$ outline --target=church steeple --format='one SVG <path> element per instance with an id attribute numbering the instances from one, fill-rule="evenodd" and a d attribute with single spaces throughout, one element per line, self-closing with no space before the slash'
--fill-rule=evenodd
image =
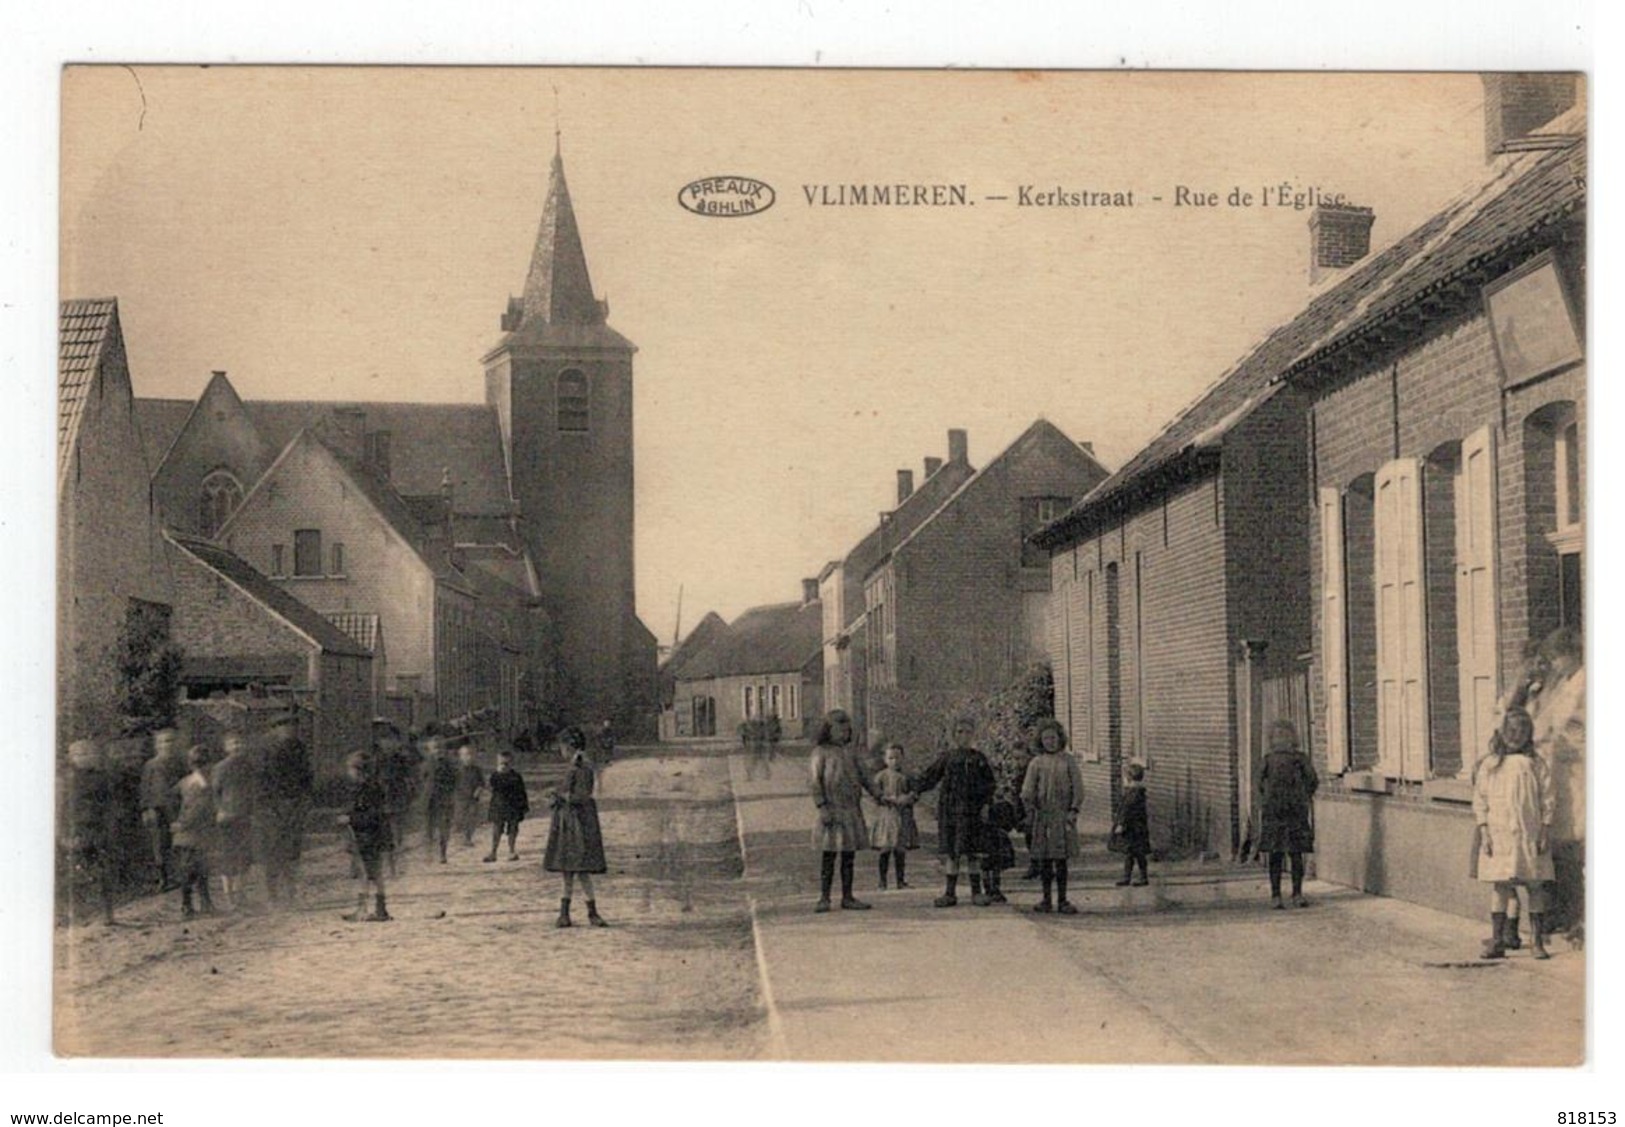
<path id="1" fill-rule="evenodd" d="M 604 324 L 605 309 L 594 297 L 585 257 L 556 139 L 555 152 L 552 159 L 549 186 L 522 298 L 519 302 L 519 324 Z"/>

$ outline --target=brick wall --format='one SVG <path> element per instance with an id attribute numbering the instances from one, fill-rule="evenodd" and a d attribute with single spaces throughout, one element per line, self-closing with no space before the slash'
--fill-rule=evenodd
<path id="1" fill-rule="evenodd" d="M 203 479 L 219 468 L 229 471 L 246 493 L 280 451 L 267 450 L 261 437 L 244 412 L 241 401 L 223 376 L 212 379 L 153 479 L 155 497 L 164 526 L 191 534 L 212 535 L 214 530 L 201 527 L 200 512 Z"/>
<path id="2" fill-rule="evenodd" d="M 77 437 L 58 500 L 57 613 L 57 735 L 59 751 L 75 738 L 112 735 L 118 721 L 119 678 L 113 653 L 131 597 L 167 605 L 172 599 L 167 561 L 158 528 L 147 471 L 132 411 L 132 396 L 122 341 L 115 324 L 98 375 L 87 391 Z"/>
<path id="3" fill-rule="evenodd" d="M 1022 568 L 1021 498 L 1045 496 L 1080 498 L 1105 476 L 1099 466 L 1054 428 L 1041 427 L 1020 438 L 1016 447 L 992 463 L 894 554 L 897 686 L 905 690 L 990 692 L 1010 682 L 1027 665 L 1046 656 L 1024 620 L 1024 589 L 1048 586 L 1048 570 Z"/>
<path id="4" fill-rule="evenodd" d="M 178 548 L 170 548 L 175 596 L 171 624 L 172 637 L 192 657 L 297 657 L 301 674 L 293 688 L 311 688 L 318 673 L 317 645 L 212 570 Z"/>
<path id="5" fill-rule="evenodd" d="M 378 613 L 388 644 L 388 679 L 392 687 L 400 676 L 417 676 L 422 692 L 435 693 L 434 640 L 435 580 L 418 553 L 396 533 L 345 478 L 330 454 L 311 441 L 300 443 L 247 499 L 223 531 L 228 547 L 258 569 L 276 579 L 293 595 L 320 612 L 348 610 Z M 283 544 L 284 571 L 292 571 L 293 531 L 308 528 L 321 529 L 324 555 L 330 561 L 333 542 L 345 543 L 345 575 L 341 577 L 280 577 L 273 575 L 273 544 Z"/>
<path id="6" fill-rule="evenodd" d="M 1153 838 L 1162 848 L 1176 835 L 1197 830 L 1180 824 L 1194 812 L 1203 824 L 1206 848 L 1226 847 L 1232 800 L 1233 695 L 1225 585 L 1224 520 L 1217 476 L 1186 485 L 1121 523 L 1056 554 L 1051 564 L 1067 595 L 1052 601 L 1051 616 L 1067 620 L 1070 652 L 1059 644 L 1067 628 L 1051 625 L 1051 663 L 1057 671 L 1057 712 L 1071 731 L 1084 774 L 1086 814 L 1092 822 L 1110 819 L 1120 788 L 1121 764 L 1137 758 L 1146 763 Z M 1070 659 L 1070 699 L 1062 701 L 1063 673 Z M 1117 606 L 1114 630 L 1111 591 L 1115 585 Z M 1113 696 L 1120 719 L 1113 723 Z"/>

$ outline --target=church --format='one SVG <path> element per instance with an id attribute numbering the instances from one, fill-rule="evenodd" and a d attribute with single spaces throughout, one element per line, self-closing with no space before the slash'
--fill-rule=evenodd
<path id="1" fill-rule="evenodd" d="M 367 646 L 374 656 L 379 712 L 408 727 L 480 712 L 510 736 L 542 726 L 612 722 L 625 737 L 652 735 L 656 710 L 656 640 L 636 615 L 634 588 L 633 344 L 607 324 L 608 304 L 595 298 L 561 158 L 557 150 L 523 295 L 510 300 L 500 319 L 502 335 L 482 359 L 486 392 L 483 404 L 241 400 L 224 372 L 216 372 L 197 400 L 136 399 L 135 409 L 158 517 L 170 533 L 213 541 Z M 210 665 L 217 683 L 188 685 L 188 692 L 232 689 L 229 661 Z"/>

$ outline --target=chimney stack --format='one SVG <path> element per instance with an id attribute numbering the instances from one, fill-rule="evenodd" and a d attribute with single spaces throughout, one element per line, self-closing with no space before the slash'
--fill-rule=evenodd
<path id="1" fill-rule="evenodd" d="M 940 458 L 927 456 L 924 460 L 924 476 L 926 480 L 934 476 L 941 468 L 944 461 Z"/>
<path id="2" fill-rule="evenodd" d="M 365 439 L 366 413 L 358 407 L 337 407 L 332 410 L 329 432 L 340 452 L 356 463 L 366 465 Z"/>
<path id="3" fill-rule="evenodd" d="M 900 505 L 907 500 L 913 491 L 913 476 L 912 471 L 900 468 L 897 472 L 897 503 Z"/>
<path id="4" fill-rule="evenodd" d="M 1574 106 L 1578 97 L 1578 77 L 1571 73 L 1489 73 L 1481 76 L 1484 87 L 1485 139 L 1485 161 L 1504 153 L 1545 146 L 1539 138 L 1530 138 L 1529 134 Z"/>
<path id="5" fill-rule="evenodd" d="M 1318 284 L 1321 280 L 1354 264 L 1366 256 L 1370 248 L 1370 230 L 1374 220 L 1374 211 L 1368 207 L 1323 205 L 1314 210 L 1308 223 L 1311 236 L 1310 285 Z"/>
<path id="6" fill-rule="evenodd" d="M 819 600 L 819 584 L 817 578 L 802 578 L 802 602 L 804 606 Z"/>
<path id="7" fill-rule="evenodd" d="M 968 463 L 968 435 L 965 429 L 949 429 L 948 434 L 948 454 L 950 462 L 962 464 Z"/>

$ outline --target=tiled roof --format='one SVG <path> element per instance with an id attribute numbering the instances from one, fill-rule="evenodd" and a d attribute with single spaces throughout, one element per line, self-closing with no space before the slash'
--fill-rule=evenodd
<path id="1" fill-rule="evenodd" d="M 249 416 L 272 448 L 281 450 L 296 433 L 343 409 L 363 412 L 367 433 L 389 432 L 390 484 L 400 495 L 438 495 L 446 470 L 450 470 L 454 509 L 460 513 L 507 513 L 512 509 L 496 411 L 485 404 L 427 404 L 379 402 L 257 401 L 245 403 Z"/>
<path id="2" fill-rule="evenodd" d="M 1139 488 L 1161 489 L 1164 472 L 1182 460 L 1195 463 L 1200 452 L 1218 447 L 1228 431 L 1276 391 L 1282 377 L 1296 364 L 1403 308 L 1479 259 L 1572 208 L 1585 195 L 1570 173 L 1573 151 L 1523 153 L 1497 162 L 1483 180 L 1384 250 L 1353 266 L 1347 276 L 1313 298 L 1303 311 L 1272 331 L 1125 465 L 1034 539 L 1052 547 L 1094 518 L 1121 505 Z"/>
<path id="3" fill-rule="evenodd" d="M 212 541 L 167 531 L 164 536 L 175 547 L 231 583 L 260 605 L 316 643 L 324 652 L 355 656 L 371 656 L 371 651 L 320 614 L 284 590 L 239 557 Z"/>
<path id="4" fill-rule="evenodd" d="M 369 653 L 376 655 L 379 640 L 380 618 L 379 614 L 351 611 L 326 612 L 325 617 L 335 626 L 358 643 L 366 648 Z"/>
<path id="5" fill-rule="evenodd" d="M 140 434 L 148 473 L 155 476 L 163 460 L 184 427 L 196 404 L 196 400 L 136 398 L 134 402 L 135 417 Z"/>
<path id="6" fill-rule="evenodd" d="M 799 671 L 822 653 L 821 603 L 815 600 L 809 603 L 786 603 L 754 608 L 743 613 L 722 634 L 687 661 L 677 677 L 683 681 L 742 675 Z"/>
<path id="7" fill-rule="evenodd" d="M 967 462 L 948 461 L 944 464 L 893 510 L 848 553 L 844 561 L 847 574 L 860 580 L 899 543 L 930 517 L 976 472 Z"/>
<path id="8" fill-rule="evenodd" d="M 968 492 L 1006 462 L 1030 450 L 1039 442 L 1045 440 L 1062 445 L 1093 466 L 1098 473 L 1105 475 L 1105 469 L 1091 454 L 1075 444 L 1057 426 L 1040 417 L 989 463 L 961 483 L 957 489 L 911 531 L 895 543 L 888 555 L 900 550 L 930 525 L 939 515 L 948 511 L 962 495 Z M 887 557 L 882 555 L 876 566 Z"/>
<path id="9" fill-rule="evenodd" d="M 117 332 L 117 304 L 115 298 L 63 300 L 59 310 L 59 332 L 58 479 L 60 484 L 77 431 L 84 403 L 110 332 Z"/>

